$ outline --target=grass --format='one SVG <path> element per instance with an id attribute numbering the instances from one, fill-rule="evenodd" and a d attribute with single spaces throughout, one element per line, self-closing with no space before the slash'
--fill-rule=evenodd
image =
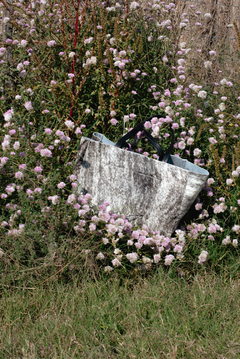
<path id="1" fill-rule="evenodd" d="M 123 284 L 116 278 L 108 281 L 102 280 L 95 282 L 85 279 L 80 286 L 76 282 L 69 285 L 51 284 L 46 287 L 38 287 L 31 289 L 5 289 L 2 293 L 0 303 L 1 311 L 0 358 L 22 358 L 26 359 L 55 358 L 136 358 L 140 359 L 145 358 L 179 358 L 230 359 L 240 357 L 240 312 L 239 279 L 230 281 L 213 274 L 202 274 L 188 280 L 171 277 L 160 270 L 150 279 L 143 278 L 133 285 L 131 281 L 126 280 Z"/>

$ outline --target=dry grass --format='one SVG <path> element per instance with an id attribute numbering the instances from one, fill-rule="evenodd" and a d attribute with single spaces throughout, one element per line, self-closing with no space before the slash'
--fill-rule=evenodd
<path id="1" fill-rule="evenodd" d="M 238 39 L 234 27 L 227 27 L 235 21 L 238 27 L 240 26 L 240 6 L 238 0 L 213 0 L 199 1 L 175 0 L 176 8 L 176 16 L 178 17 L 185 13 L 189 14 L 185 17 L 189 19 L 189 26 L 183 29 L 177 43 L 186 42 L 188 48 L 191 48 L 188 58 L 188 69 L 194 69 L 194 76 L 189 76 L 188 81 L 191 81 L 199 73 L 199 79 L 203 80 L 206 84 L 213 84 L 225 77 L 234 80 L 237 75 L 236 69 L 234 65 L 236 62 L 240 67 L 239 56 Z M 217 55 L 213 61 L 213 65 L 211 70 L 206 71 L 204 77 L 202 72 L 203 66 L 203 61 L 210 60 L 209 53 L 210 49 L 216 51 Z M 152 16 L 154 16 L 154 12 L 150 11 L 149 1 L 145 0 L 138 1 L 145 10 L 149 9 Z M 203 16 L 207 13 L 210 13 L 212 17 L 210 19 Z M 197 21 L 203 25 L 199 27 L 194 26 Z M 198 53 L 196 49 L 201 49 L 202 53 Z M 194 5 L 193 9 L 190 5 Z M 199 10 L 200 14 L 196 14 Z"/>
<path id="2" fill-rule="evenodd" d="M 240 356 L 240 311 L 239 280 L 225 282 L 224 280 L 212 275 L 197 276 L 190 282 L 170 278 L 163 273 L 158 273 L 150 280 L 141 280 L 135 286 L 127 280 L 122 286 L 117 279 L 110 282 L 103 281 L 92 283 L 86 280 L 80 287 L 75 284 L 67 287 L 59 285 L 51 286 L 47 288 L 37 288 L 31 291 L 25 290 L 5 291 L 2 295 L 0 305 L 1 311 L 0 358 L 22 358 L 26 359 L 55 358 L 112 358 L 165 359 L 169 358 L 200 359 L 232 359 Z"/>
<path id="3" fill-rule="evenodd" d="M 183 30 L 181 40 L 191 44 L 191 47 L 194 52 L 195 63 L 196 65 L 201 59 L 208 60 L 209 58 L 208 50 L 214 50 L 217 54 L 216 59 L 211 70 L 205 77 L 205 81 L 209 83 L 217 81 L 225 76 L 233 80 L 236 75 L 236 71 L 233 63 L 239 63 L 238 44 L 236 33 L 233 27 L 228 27 L 228 25 L 233 24 L 234 20 L 239 25 L 240 6 L 238 2 L 234 0 L 211 0 L 200 2 L 195 2 L 179 0 L 175 0 L 177 12 L 181 14 L 184 12 L 189 14 L 190 26 Z M 196 26 L 193 25 L 198 21 L 202 24 L 197 33 L 193 33 Z M 205 18 L 203 15 L 207 13 L 211 14 L 212 18 Z M 203 53 L 195 55 L 197 49 L 201 49 Z M 189 7 L 192 4 L 196 6 L 193 8 Z M 195 14 L 198 10 L 201 14 Z M 195 41 L 190 41 L 192 37 Z M 218 72 L 223 70 L 223 74 Z M 191 50 L 191 57 L 193 52 Z"/>

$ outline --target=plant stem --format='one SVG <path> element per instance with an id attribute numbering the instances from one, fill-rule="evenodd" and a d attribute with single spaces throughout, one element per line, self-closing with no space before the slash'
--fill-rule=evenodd
<path id="1" fill-rule="evenodd" d="M 76 50 L 77 41 L 78 33 L 78 24 L 79 18 L 78 13 L 80 2 L 80 0 L 78 0 L 78 4 L 76 10 L 75 28 L 74 45 L 74 50 Z M 75 54 L 73 59 L 71 73 L 74 74 L 75 62 L 76 56 Z M 72 117 L 73 111 L 73 98 L 71 101 L 71 104 L 70 115 L 68 116 Z M 73 76 L 72 83 L 72 94 L 74 98 L 74 87 L 75 83 L 74 78 Z"/>

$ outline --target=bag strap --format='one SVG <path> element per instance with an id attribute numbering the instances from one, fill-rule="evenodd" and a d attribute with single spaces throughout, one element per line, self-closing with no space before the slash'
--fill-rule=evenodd
<path id="1" fill-rule="evenodd" d="M 148 121 L 155 117 L 160 118 L 165 117 L 161 115 L 153 115 L 142 122 L 133 129 L 130 131 L 119 140 L 115 146 L 121 148 L 125 145 L 126 145 L 126 141 L 132 137 L 135 136 L 134 141 L 133 139 L 132 145 L 135 147 L 137 143 L 137 138 L 136 136 L 139 131 L 144 131 L 145 135 L 148 139 L 150 143 L 154 146 L 158 153 L 159 157 L 158 161 L 168 162 L 174 143 L 174 133 L 172 128 L 170 127 L 172 135 L 172 138 L 171 143 L 168 149 L 165 153 L 159 144 L 151 134 L 144 128 L 144 124 Z"/>

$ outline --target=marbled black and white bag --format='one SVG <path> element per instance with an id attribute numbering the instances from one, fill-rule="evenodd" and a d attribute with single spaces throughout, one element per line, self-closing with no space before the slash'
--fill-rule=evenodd
<path id="1" fill-rule="evenodd" d="M 171 236 L 181 219 L 186 213 L 203 187 L 209 175 L 208 171 L 186 160 L 170 154 L 174 143 L 174 136 L 172 130 L 172 140 L 171 145 L 165 154 L 157 142 L 144 127 L 144 123 L 154 117 L 164 117 L 161 115 L 155 115 L 138 125 L 115 144 L 99 133 L 94 133 L 92 139 L 82 137 L 76 159 L 74 173 L 79 184 L 79 193 L 90 193 L 92 197 L 92 203 L 96 205 L 102 204 L 108 200 L 112 211 L 123 213 L 132 224 L 147 225 L 150 230 L 157 231 L 166 236 Z M 122 148 L 130 137 L 135 136 L 132 147 L 136 145 L 137 139 L 136 134 L 140 131 L 144 131 L 146 136 L 156 149 L 159 156 L 158 160 L 147 157 L 138 153 L 126 150 Z"/>

